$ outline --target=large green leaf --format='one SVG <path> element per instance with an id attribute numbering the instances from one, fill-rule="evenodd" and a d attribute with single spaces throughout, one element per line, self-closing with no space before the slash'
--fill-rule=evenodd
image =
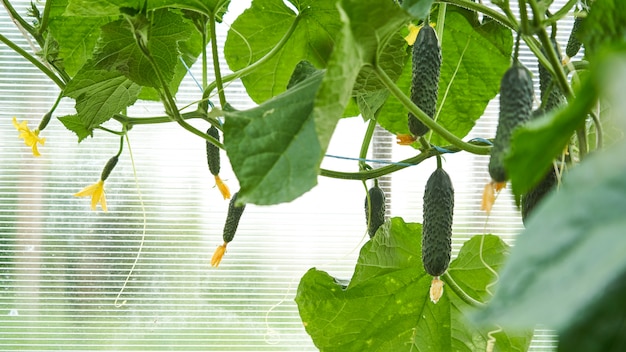
<path id="1" fill-rule="evenodd" d="M 141 9 L 146 5 L 146 10 L 152 10 L 162 8 L 177 8 L 195 11 L 208 15 L 212 14 L 223 15 L 231 0 L 130 0 L 70 0 L 65 14 L 69 16 L 94 17 L 103 16 L 116 16 L 120 14 L 120 7 L 137 9 Z"/>
<path id="2" fill-rule="evenodd" d="M 502 273 L 497 294 L 487 308 L 478 315 L 484 321 L 495 322 L 510 326 L 531 326 L 539 322 L 559 330 L 568 328 L 580 316 L 586 313 L 585 308 L 599 298 L 610 283 L 626 270 L 626 262 L 623 255 L 626 251 L 626 239 L 623 234 L 626 223 L 622 212 L 626 209 L 626 160 L 623 156 L 626 151 L 626 145 L 622 144 L 612 150 L 596 154 L 583 161 L 580 166 L 568 173 L 558 192 L 543 201 L 530 218 L 526 230 L 520 235 L 509 262 Z"/>
<path id="3" fill-rule="evenodd" d="M 551 112 L 522 126 L 518 127 L 513 133 L 509 152 L 505 160 L 505 166 L 511 181 L 513 192 L 518 195 L 526 193 L 541 180 L 551 166 L 556 157 L 561 154 L 576 129 L 584 125 L 588 111 L 592 108 L 598 94 L 597 90 L 591 81 L 587 81 L 575 99 L 562 109 L 557 111 Z"/>
<path id="4" fill-rule="evenodd" d="M 169 88 L 171 93 L 176 94 L 181 82 L 188 73 L 188 67 L 191 67 L 197 60 L 202 50 L 202 35 L 197 31 L 191 31 L 190 35 L 184 40 L 178 42 L 178 45 L 180 56 L 175 65 L 173 78 L 169 82 Z M 149 87 L 144 87 L 139 95 L 139 99 L 159 101 L 161 98 L 156 89 Z"/>
<path id="5" fill-rule="evenodd" d="M 264 204 L 273 204 L 292 201 L 317 184 L 317 177 L 322 155 L 312 118 L 313 100 L 324 75 L 323 71 L 316 71 L 280 95 L 252 109 L 243 111 L 225 111 L 224 138 L 225 148 L 234 171 L 240 184 L 238 200 L 245 203 Z"/>
<path id="6" fill-rule="evenodd" d="M 58 44 L 59 56 L 63 61 L 63 66 L 66 72 L 71 76 L 75 75 L 85 62 L 91 58 L 93 50 L 100 35 L 100 27 L 118 18 L 115 16 L 104 16 L 72 17 L 63 15 L 66 9 L 68 2 L 67 0 L 57 0 L 52 2 L 51 6 L 49 27 L 52 37 Z"/>
<path id="7" fill-rule="evenodd" d="M 603 0 L 593 2 L 589 13 L 581 28 L 579 36 L 585 45 L 585 55 L 592 60 L 597 52 L 605 45 L 611 45 L 617 42 L 624 42 L 626 37 L 626 2 L 619 0 Z"/>
<path id="8" fill-rule="evenodd" d="M 110 119 L 114 114 L 135 103 L 141 87 L 128 79 L 119 72 L 115 71 L 100 70 L 87 65 L 76 74 L 73 80 L 69 82 L 64 91 L 64 95 L 75 99 L 77 114 L 60 118 L 66 127 L 77 134 L 80 141 L 92 133 L 93 129 Z"/>
<path id="9" fill-rule="evenodd" d="M 391 1 L 363 0 L 343 0 L 338 3 L 342 27 L 327 66 L 326 74 L 315 99 L 314 117 L 317 134 L 323 151 L 327 148 L 331 136 L 351 97 L 353 88 L 359 74 L 364 66 L 378 67 L 384 70 L 377 60 L 390 40 L 410 18 L 407 13 Z"/>
<path id="10" fill-rule="evenodd" d="M 229 67 L 234 71 L 241 69 L 256 61 L 270 51 L 279 40 L 283 37 L 297 17 L 299 23 L 280 53 L 241 79 L 248 93 L 253 100 L 260 103 L 284 91 L 294 68 L 300 60 L 307 60 L 320 69 L 325 67 L 340 25 L 334 0 L 316 0 L 290 1 L 297 10 L 297 15 L 280 0 L 254 0 L 251 7 L 243 12 L 233 23 L 227 37 L 224 52 Z"/>
<path id="11" fill-rule="evenodd" d="M 489 101 L 495 97 L 499 90 L 499 86 L 502 75 L 510 65 L 510 57 L 513 44 L 511 31 L 494 20 L 481 24 L 473 12 L 458 7 L 448 7 L 442 41 L 442 63 L 439 87 L 438 112 L 437 122 L 461 139 L 473 128 L 475 123 L 482 115 Z M 392 133 L 401 134 L 408 134 L 407 117 L 408 110 L 395 98 L 390 98 L 382 109 L 378 120 L 381 125 Z M 396 85 L 409 95 L 411 82 L 411 66 L 410 59 Z M 430 142 L 436 145 L 448 144 L 442 137 L 431 133 Z"/>
<path id="12" fill-rule="evenodd" d="M 137 44 L 133 31 L 139 31 L 144 32 L 147 39 L 147 47 L 156 64 L 157 68 L 167 83 L 173 79 L 175 69 L 179 62 L 178 42 L 188 38 L 191 31 L 191 25 L 183 20 L 181 16 L 167 10 L 156 10 L 147 17 L 140 14 L 135 19 L 139 28 L 132 29 L 127 20 L 120 20 L 109 23 L 102 27 L 102 34 L 94 59 L 95 65 L 100 68 L 111 70 L 117 70 L 139 85 L 151 87 L 160 87 L 160 82 L 151 63 L 145 56 Z"/>
<path id="13" fill-rule="evenodd" d="M 437 304 L 430 302 L 429 289 L 432 278 L 425 273 L 421 261 L 421 224 L 405 223 L 401 218 L 393 218 L 381 227 L 374 238 L 362 248 L 354 274 L 348 286 L 324 272 L 314 269 L 309 270 L 301 280 L 296 298 L 302 320 L 317 347 L 323 351 L 472 351 L 486 350 L 488 329 L 480 329 L 469 324 L 464 316 L 471 308 L 446 285 L 443 296 Z M 476 236 L 465 244 L 449 269 L 450 276 L 475 299 L 485 297 L 485 288 L 495 277 L 482 261 L 496 270 L 501 266 L 508 248 L 497 236 Z M 514 336 L 501 332 L 496 334 L 496 349 L 503 351 L 525 351 L 529 344 L 532 333 L 528 331 Z"/>

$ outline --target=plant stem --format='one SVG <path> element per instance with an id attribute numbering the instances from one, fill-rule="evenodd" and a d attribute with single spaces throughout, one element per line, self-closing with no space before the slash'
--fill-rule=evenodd
<path id="1" fill-rule="evenodd" d="M 456 282 L 447 271 L 442 275 L 442 280 L 451 288 L 454 293 L 466 303 L 474 307 L 484 307 L 485 305 L 484 303 L 477 300 L 468 295 Z"/>
<path id="2" fill-rule="evenodd" d="M 370 119 L 368 125 L 361 147 L 359 155 L 360 160 L 359 163 L 359 170 L 365 170 L 365 161 L 363 161 L 367 156 L 368 149 L 375 130 L 376 124 L 376 119 Z"/>
<path id="3" fill-rule="evenodd" d="M 567 15 L 571 9 L 572 8 L 580 1 L 578 0 L 569 0 L 567 3 L 551 16 L 547 19 L 545 21 L 546 26 L 555 23 L 559 20 Z"/>
<path id="4" fill-rule="evenodd" d="M 16 22 L 16 25 L 21 27 L 34 37 L 37 41 L 41 46 L 43 38 L 35 31 L 34 27 L 24 20 L 14 8 L 8 0 L 1 0 L 12 20 Z"/>
<path id="5" fill-rule="evenodd" d="M 439 5 L 437 22 L 436 24 L 437 34 L 439 40 L 440 46 L 443 41 L 443 36 L 446 13 L 447 5 L 446 3 L 443 3 Z"/>
<path id="6" fill-rule="evenodd" d="M 474 154 L 485 155 L 490 154 L 491 147 L 480 146 L 468 143 L 463 141 L 433 120 L 411 101 L 409 97 L 406 96 L 383 70 L 376 66 L 373 69 L 377 76 L 396 98 L 411 112 L 428 127 L 456 147 Z"/>
<path id="7" fill-rule="evenodd" d="M 49 18 L 51 10 L 52 5 L 52 1 L 46 1 L 44 6 L 44 10 L 42 15 L 41 22 L 38 29 L 38 34 L 41 35 L 46 31 L 49 23 Z"/>
<path id="8" fill-rule="evenodd" d="M 202 27 L 202 41 L 203 45 L 202 48 L 202 87 L 203 91 L 207 86 L 208 82 L 208 61 L 207 52 L 206 48 L 208 44 L 208 38 L 207 33 L 206 22 L 205 22 Z"/>
<path id="9" fill-rule="evenodd" d="M 227 103 L 223 87 L 222 77 L 219 62 L 219 56 L 217 44 L 216 29 L 216 22 L 215 15 L 211 14 L 209 17 L 209 22 L 211 39 L 212 59 L 215 77 L 215 80 L 218 92 L 219 99 L 221 108 L 224 108 Z"/>
<path id="10" fill-rule="evenodd" d="M 284 46 L 291 37 L 299 22 L 301 17 L 297 16 L 286 33 L 276 45 L 266 54 L 258 60 L 251 64 L 231 74 L 225 76 L 220 79 L 222 83 L 228 82 L 248 74 L 258 67 L 274 57 L 277 53 L 281 51 Z M 202 99 L 204 101 L 208 99 L 211 93 L 217 86 L 217 81 L 214 81 L 205 88 Z"/>
<path id="11" fill-rule="evenodd" d="M 349 180 L 365 180 L 377 178 L 403 169 L 408 167 L 417 165 L 431 157 L 447 153 L 443 150 L 453 153 L 463 150 L 453 145 L 449 145 L 439 149 L 431 148 L 426 150 L 417 155 L 389 165 L 374 169 L 364 170 L 357 172 L 344 172 L 325 169 L 320 169 L 320 175 L 323 176 L 333 178 Z M 485 142 L 475 141 L 469 142 L 475 146 L 487 144 Z"/>
<path id="12" fill-rule="evenodd" d="M 28 53 L 23 49 L 14 43 L 6 37 L 0 33 L 0 41 L 8 46 L 17 53 L 33 64 L 35 66 L 47 76 L 61 89 L 65 88 L 66 83 L 40 61 L 36 58 Z"/>
<path id="13" fill-rule="evenodd" d="M 487 16 L 492 18 L 498 22 L 511 29 L 517 30 L 518 26 L 513 17 L 512 19 L 491 8 L 477 2 L 466 0 L 439 0 L 439 3 L 443 4 L 445 3 L 450 4 L 467 9 L 482 13 Z"/>

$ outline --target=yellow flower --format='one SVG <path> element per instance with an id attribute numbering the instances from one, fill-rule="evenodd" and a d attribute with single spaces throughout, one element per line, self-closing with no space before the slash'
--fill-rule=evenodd
<path id="1" fill-rule="evenodd" d="M 95 211 L 98 203 L 100 203 L 103 211 L 107 211 L 106 199 L 105 195 L 104 186 L 104 181 L 100 179 L 97 183 L 90 185 L 86 187 L 82 190 L 73 196 L 80 197 L 85 197 L 90 196 L 92 197 L 91 204 L 91 209 Z"/>
<path id="2" fill-rule="evenodd" d="M 31 147 L 34 156 L 38 157 L 42 155 L 38 152 L 37 143 L 44 145 L 45 143 L 45 138 L 39 137 L 39 129 L 31 130 L 27 125 L 27 121 L 23 121 L 19 124 L 14 116 L 13 119 L 13 125 L 19 132 L 18 138 L 22 138 L 27 146 Z"/>
<path id="3" fill-rule="evenodd" d="M 225 253 L 227 244 L 226 241 L 224 244 L 217 247 L 211 259 L 211 266 L 214 267 L 218 267 Z"/>
<path id="4" fill-rule="evenodd" d="M 424 26 L 417 26 L 412 23 L 408 23 L 408 28 L 409 32 L 404 38 L 408 45 L 413 45 L 416 40 L 419 30 Z M 435 27 L 436 23 L 430 23 L 430 27 Z"/>
<path id="5" fill-rule="evenodd" d="M 214 175 L 216 184 L 222 195 L 224 199 L 229 199 L 231 198 L 231 194 L 229 189 L 228 187 L 221 179 L 218 175 Z"/>

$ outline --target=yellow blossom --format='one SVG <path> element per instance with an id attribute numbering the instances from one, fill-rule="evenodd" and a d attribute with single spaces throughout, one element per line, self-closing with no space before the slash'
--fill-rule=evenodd
<path id="1" fill-rule="evenodd" d="M 229 199 L 231 198 L 231 194 L 229 189 L 228 187 L 221 179 L 218 175 L 214 175 L 216 184 L 222 195 L 224 199 Z"/>
<path id="2" fill-rule="evenodd" d="M 18 138 L 22 138 L 27 146 L 31 147 L 34 156 L 38 157 L 42 155 L 38 152 L 37 143 L 44 145 L 45 143 L 45 138 L 39 137 L 39 129 L 31 130 L 27 125 L 27 121 L 23 121 L 18 123 L 16 118 L 13 116 L 13 125 L 19 132 Z"/>
<path id="3" fill-rule="evenodd" d="M 106 199 L 105 195 L 104 186 L 104 181 L 100 179 L 97 183 L 90 185 L 86 187 L 82 190 L 73 196 L 80 197 L 85 197 L 90 196 L 92 197 L 91 204 L 91 209 L 95 211 L 98 203 L 100 203 L 103 211 L 107 211 Z"/>
<path id="4" fill-rule="evenodd" d="M 418 34 L 420 29 L 424 26 L 423 25 L 419 26 L 417 26 L 412 23 L 408 23 L 408 28 L 409 32 L 404 38 L 408 45 L 413 45 L 416 40 Z M 436 23 L 430 23 L 430 27 L 435 27 Z"/>
<path id="5" fill-rule="evenodd" d="M 218 267 L 225 253 L 227 244 L 228 243 L 224 242 L 225 243 L 217 247 L 211 259 L 211 266 L 216 267 Z"/>

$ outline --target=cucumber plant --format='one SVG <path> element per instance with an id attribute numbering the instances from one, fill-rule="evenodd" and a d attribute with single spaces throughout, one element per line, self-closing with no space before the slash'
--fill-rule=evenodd
<path id="1" fill-rule="evenodd" d="M 546 2 L 519 0 L 519 9 L 512 9 L 510 1 L 493 1 L 493 7 L 469 0 L 386 1 L 368 0 L 289 1 L 293 8 L 278 0 L 252 0 L 252 6 L 230 23 L 223 51 L 217 44 L 216 28 L 221 25 L 231 1 L 100 1 L 95 7 L 82 0 L 33 2 L 27 19 L 7 1 L 2 2 L 19 33 L 28 36 L 28 48 L 0 34 L 0 41 L 41 71 L 62 92 L 34 131 L 25 122 L 13 122 L 25 144 L 38 154 L 53 115 L 82 142 L 97 135 L 94 131 L 125 136 L 145 125 L 171 123 L 205 142 L 208 166 L 225 199 L 229 192 L 219 177 L 220 162 L 229 162 L 241 187 L 230 199 L 222 241 L 210 263 L 217 267 L 239 224 L 245 204 L 270 205 L 294 200 L 315 186 L 319 176 L 364 182 L 408 168 L 415 171 L 427 158 L 438 157 L 438 166 L 424 188 L 424 224 L 406 223 L 397 218 L 384 227 L 385 195 L 375 183 L 366 196 L 365 209 L 369 240 L 361 252 L 365 264 L 354 271 L 358 284 L 328 288 L 333 294 L 353 289 L 355 299 L 393 292 L 394 314 L 405 312 L 398 306 L 422 304 L 429 321 L 409 316 L 395 324 L 350 331 L 351 323 L 373 321 L 376 312 L 384 311 L 382 300 L 371 300 L 369 309 L 351 310 L 347 323 L 328 316 L 304 324 L 321 350 L 372 350 L 374 343 L 382 350 L 480 350 L 495 346 L 501 350 L 525 350 L 531 338 L 493 329 L 483 330 L 468 320 L 454 318 L 461 301 L 472 308 L 483 307 L 491 298 L 491 290 L 509 249 L 501 241 L 485 236 L 467 242 L 463 260 L 450 263 L 454 190 L 439 158 L 445 153 L 454 158 L 472 155 L 489 156 L 489 176 L 497 188 L 510 179 L 516 196 L 524 193 L 522 212 L 525 223 L 550 223 L 534 206 L 548 189 L 538 182 L 547 172 L 549 184 L 555 177 L 549 170 L 556 157 L 568 150 L 568 168 L 574 168 L 590 154 L 586 142 L 591 125 L 599 136 L 612 109 L 597 108 L 616 88 L 603 83 L 619 60 L 611 61 L 615 53 L 623 54 L 626 5 L 618 0 L 586 1 L 584 15 L 578 13 L 565 53 L 570 59 L 578 54 L 578 39 L 585 47 L 585 57 L 563 65 L 555 35 L 578 1 Z M 331 139 L 339 119 L 362 114 L 368 120 L 356 172 L 321 168 Z M 403 161 L 373 169 L 362 168 L 376 126 L 382 126 L 394 134 L 411 133 L 410 142 L 420 138 L 419 152 Z M 496 133 L 465 141 L 469 129 L 456 127 L 462 123 L 471 126 L 482 117 L 486 105 L 499 91 L 500 109 Z M 176 97 L 180 82 L 194 62 L 201 67 L 200 91 L 193 105 L 182 106 Z M 532 92 L 536 80 L 518 59 L 521 41 L 539 61 L 542 104 L 536 104 Z M 143 99 L 161 102 L 165 116 L 140 117 L 129 114 L 127 108 Z M 257 106 L 241 110 L 224 87 L 238 78 Z M 62 116 L 55 110 L 61 100 L 75 100 L 75 113 Z M 423 26 L 411 46 L 402 39 L 409 24 Z M 584 70 L 588 78 L 575 90 L 570 83 L 569 75 Z M 394 248 L 397 234 L 415 233 L 414 239 L 402 238 L 403 248 Z M 432 302 L 420 302 L 422 289 L 430 285 Z M 327 331 L 336 330 L 347 342 L 325 338 Z M 421 334 L 443 321 L 437 336 Z M 233 73 L 223 75 L 220 60 L 224 58 Z M 435 285 L 420 279 L 427 274 L 436 278 Z M 320 293 L 309 300 L 323 302 L 325 295 Z M 529 122 L 533 109 L 542 115 Z M 371 254 L 371 248 L 393 248 Z M 429 130 L 433 136 L 427 141 L 422 138 Z M 623 270 L 619 265 L 602 270 Z M 414 265 L 421 252 L 422 265 Z M 480 275 L 468 271 L 479 266 Z M 220 160 L 220 152 L 225 150 L 226 160 Z M 77 48 L 76 37 L 85 38 Z M 442 291 L 444 281 L 450 290 Z"/>

